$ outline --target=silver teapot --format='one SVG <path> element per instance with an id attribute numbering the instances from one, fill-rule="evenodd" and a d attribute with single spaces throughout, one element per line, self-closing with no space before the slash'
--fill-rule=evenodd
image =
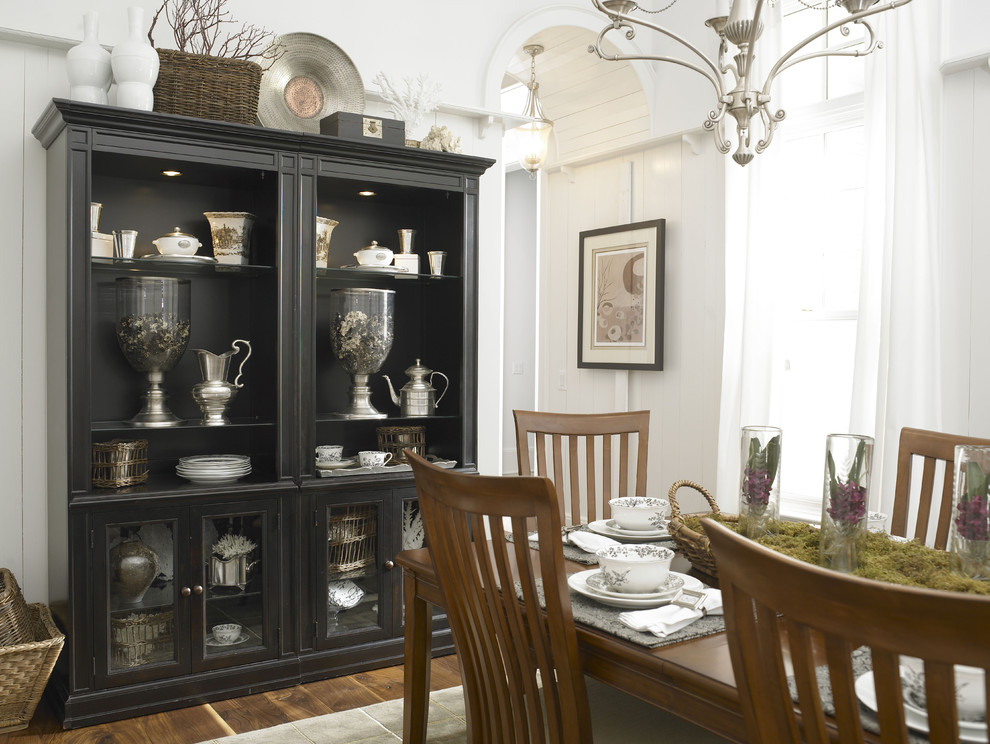
<path id="1" fill-rule="evenodd" d="M 220 354 L 215 354 L 205 349 L 194 349 L 203 379 L 192 388 L 192 396 L 203 413 L 201 424 L 208 426 L 224 425 L 229 423 L 226 413 L 227 408 L 235 394 L 244 384 L 239 382 L 243 372 L 243 368 L 252 352 L 250 342 L 242 339 L 237 339 L 232 342 L 232 348 Z M 247 351 L 238 368 L 238 373 L 233 383 L 227 382 L 227 376 L 232 357 L 241 351 L 237 344 L 243 344 Z"/>
<path id="2" fill-rule="evenodd" d="M 431 416 L 449 387 L 449 379 L 441 372 L 433 371 L 421 364 L 420 359 L 416 358 L 415 364 L 406 369 L 405 373 L 410 379 L 401 389 L 397 395 L 388 376 L 382 375 L 388 384 L 392 401 L 401 408 L 401 416 L 405 417 L 426 416 Z M 441 376 L 445 382 L 445 387 L 440 396 L 435 398 L 436 390 L 432 384 L 434 376 Z"/>

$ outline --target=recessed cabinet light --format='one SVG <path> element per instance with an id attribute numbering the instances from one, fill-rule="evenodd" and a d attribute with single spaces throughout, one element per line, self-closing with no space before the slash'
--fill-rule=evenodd
<path id="1" fill-rule="evenodd" d="M 177 177 L 182 175 L 181 171 L 175 170 L 163 170 L 162 175 L 169 177 Z"/>
<path id="2" fill-rule="evenodd" d="M 373 191 L 368 190 L 358 191 L 358 195 L 365 197 L 371 197 L 376 195 L 377 194 Z"/>

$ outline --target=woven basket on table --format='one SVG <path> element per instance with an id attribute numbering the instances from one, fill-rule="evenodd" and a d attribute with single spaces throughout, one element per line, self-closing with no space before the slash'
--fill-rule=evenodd
<path id="1" fill-rule="evenodd" d="M 0 733 L 24 729 L 28 726 L 41 697 L 64 642 L 65 637 L 56 627 L 48 607 L 43 604 L 25 604 L 11 573 L 6 569 L 0 569 L 0 574 L 4 582 L 4 593 L 9 595 L 11 586 L 15 590 L 16 598 L 8 604 L 20 606 L 16 614 L 22 618 L 23 625 L 8 630 L 22 640 L 0 645 Z"/>
<path id="2" fill-rule="evenodd" d="M 256 121 L 261 79 L 263 71 L 259 64 L 245 60 L 224 58 L 166 49 L 158 49 L 160 64 L 159 74 L 154 89 L 154 111 L 243 124 L 254 125 Z"/>
<path id="3" fill-rule="evenodd" d="M 702 486 L 690 480 L 679 480 L 672 484 L 667 496 L 671 510 L 671 517 L 668 524 L 668 529 L 674 540 L 678 550 L 689 560 L 694 568 L 713 577 L 717 577 L 717 569 L 715 559 L 711 552 L 709 538 L 703 533 L 690 528 L 684 522 L 685 517 L 700 517 L 709 516 L 709 513 L 696 513 L 681 515 L 680 507 L 676 499 L 676 491 L 682 487 L 693 488 L 703 495 L 711 507 L 711 514 L 719 517 L 721 521 L 728 523 L 738 523 L 738 515 L 722 513 L 710 492 Z"/>

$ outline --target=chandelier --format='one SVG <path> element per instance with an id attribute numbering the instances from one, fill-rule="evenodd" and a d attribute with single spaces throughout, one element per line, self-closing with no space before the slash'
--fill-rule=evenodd
<path id="1" fill-rule="evenodd" d="M 708 79 L 715 89 L 717 102 L 703 123 L 705 129 L 712 132 L 719 151 L 725 155 L 733 149 L 725 134 L 727 114 L 735 120 L 738 143 L 732 158 L 743 167 L 770 146 L 776 126 L 787 116 L 782 109 L 771 111 L 771 88 L 778 74 L 800 62 L 820 57 L 839 56 L 855 57 L 864 56 L 883 46 L 867 17 L 907 4 L 910 0 L 887 0 L 881 5 L 878 0 L 800 0 L 805 7 L 821 9 L 832 6 L 842 7 L 849 15 L 816 31 L 786 52 L 773 65 L 760 88 L 754 78 L 753 61 L 757 54 L 757 43 L 764 29 L 761 15 L 765 0 L 732 0 L 728 15 L 719 15 L 704 22 L 718 34 L 720 42 L 717 62 L 712 60 L 693 45 L 672 31 L 631 14 L 636 11 L 660 13 L 674 4 L 674 0 L 659 11 L 650 11 L 639 7 L 634 0 L 592 0 L 595 7 L 612 21 L 599 34 L 595 43 L 587 49 L 605 60 L 645 60 L 669 62 L 691 69 Z M 624 30 L 627 40 L 635 37 L 635 26 L 641 26 L 670 38 L 692 53 L 697 59 L 693 61 L 659 55 L 609 54 L 602 49 L 602 43 L 609 32 Z M 863 40 L 800 54 L 809 44 L 838 28 L 843 37 L 850 34 L 849 23 L 859 23 L 866 31 Z M 753 147 L 751 126 L 757 115 L 761 122 L 762 136 Z M 730 61 L 726 60 L 731 46 L 736 50 Z M 728 7 L 729 0 L 720 0 L 719 4 Z"/>
<path id="2" fill-rule="evenodd" d="M 544 51 L 544 47 L 536 44 L 523 46 L 525 53 L 531 56 L 531 77 L 528 86 L 528 98 L 522 115 L 531 119 L 514 129 L 520 165 L 532 175 L 546 162 L 550 134 L 554 124 L 544 115 L 538 95 L 539 84 L 536 82 L 535 57 Z"/>

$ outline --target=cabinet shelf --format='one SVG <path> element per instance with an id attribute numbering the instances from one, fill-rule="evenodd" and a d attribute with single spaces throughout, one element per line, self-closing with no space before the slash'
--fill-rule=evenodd
<path id="1" fill-rule="evenodd" d="M 109 421 L 93 421 L 90 426 L 93 432 L 105 432 L 126 435 L 130 438 L 144 438 L 151 432 L 161 432 L 166 430 L 189 429 L 196 429 L 208 431 L 218 431 L 249 427 L 268 428 L 276 426 L 273 420 L 243 419 L 237 419 L 231 418 L 230 423 L 219 426 L 209 426 L 201 424 L 199 420 L 195 419 L 183 421 L 173 426 L 165 427 L 135 427 L 124 421 L 117 420 Z"/>
<path id="2" fill-rule="evenodd" d="M 226 277 L 237 276 L 260 276 L 273 274 L 275 270 L 273 266 L 257 265 L 239 265 L 212 263 L 188 263 L 180 261 L 146 260 L 139 258 L 121 258 L 93 257 L 91 260 L 94 271 L 122 271 L 161 274 L 185 274 L 203 276 L 218 275 Z"/>
<path id="3" fill-rule="evenodd" d="M 339 267 L 331 268 L 317 268 L 317 275 L 318 279 L 354 279 L 359 277 L 363 280 L 371 279 L 394 280 L 407 282 L 414 281 L 425 285 L 457 281 L 461 281 L 462 277 L 454 275 L 445 275 L 437 276 L 427 273 L 405 273 L 401 272 L 391 273 L 371 270 L 351 269 Z"/>

